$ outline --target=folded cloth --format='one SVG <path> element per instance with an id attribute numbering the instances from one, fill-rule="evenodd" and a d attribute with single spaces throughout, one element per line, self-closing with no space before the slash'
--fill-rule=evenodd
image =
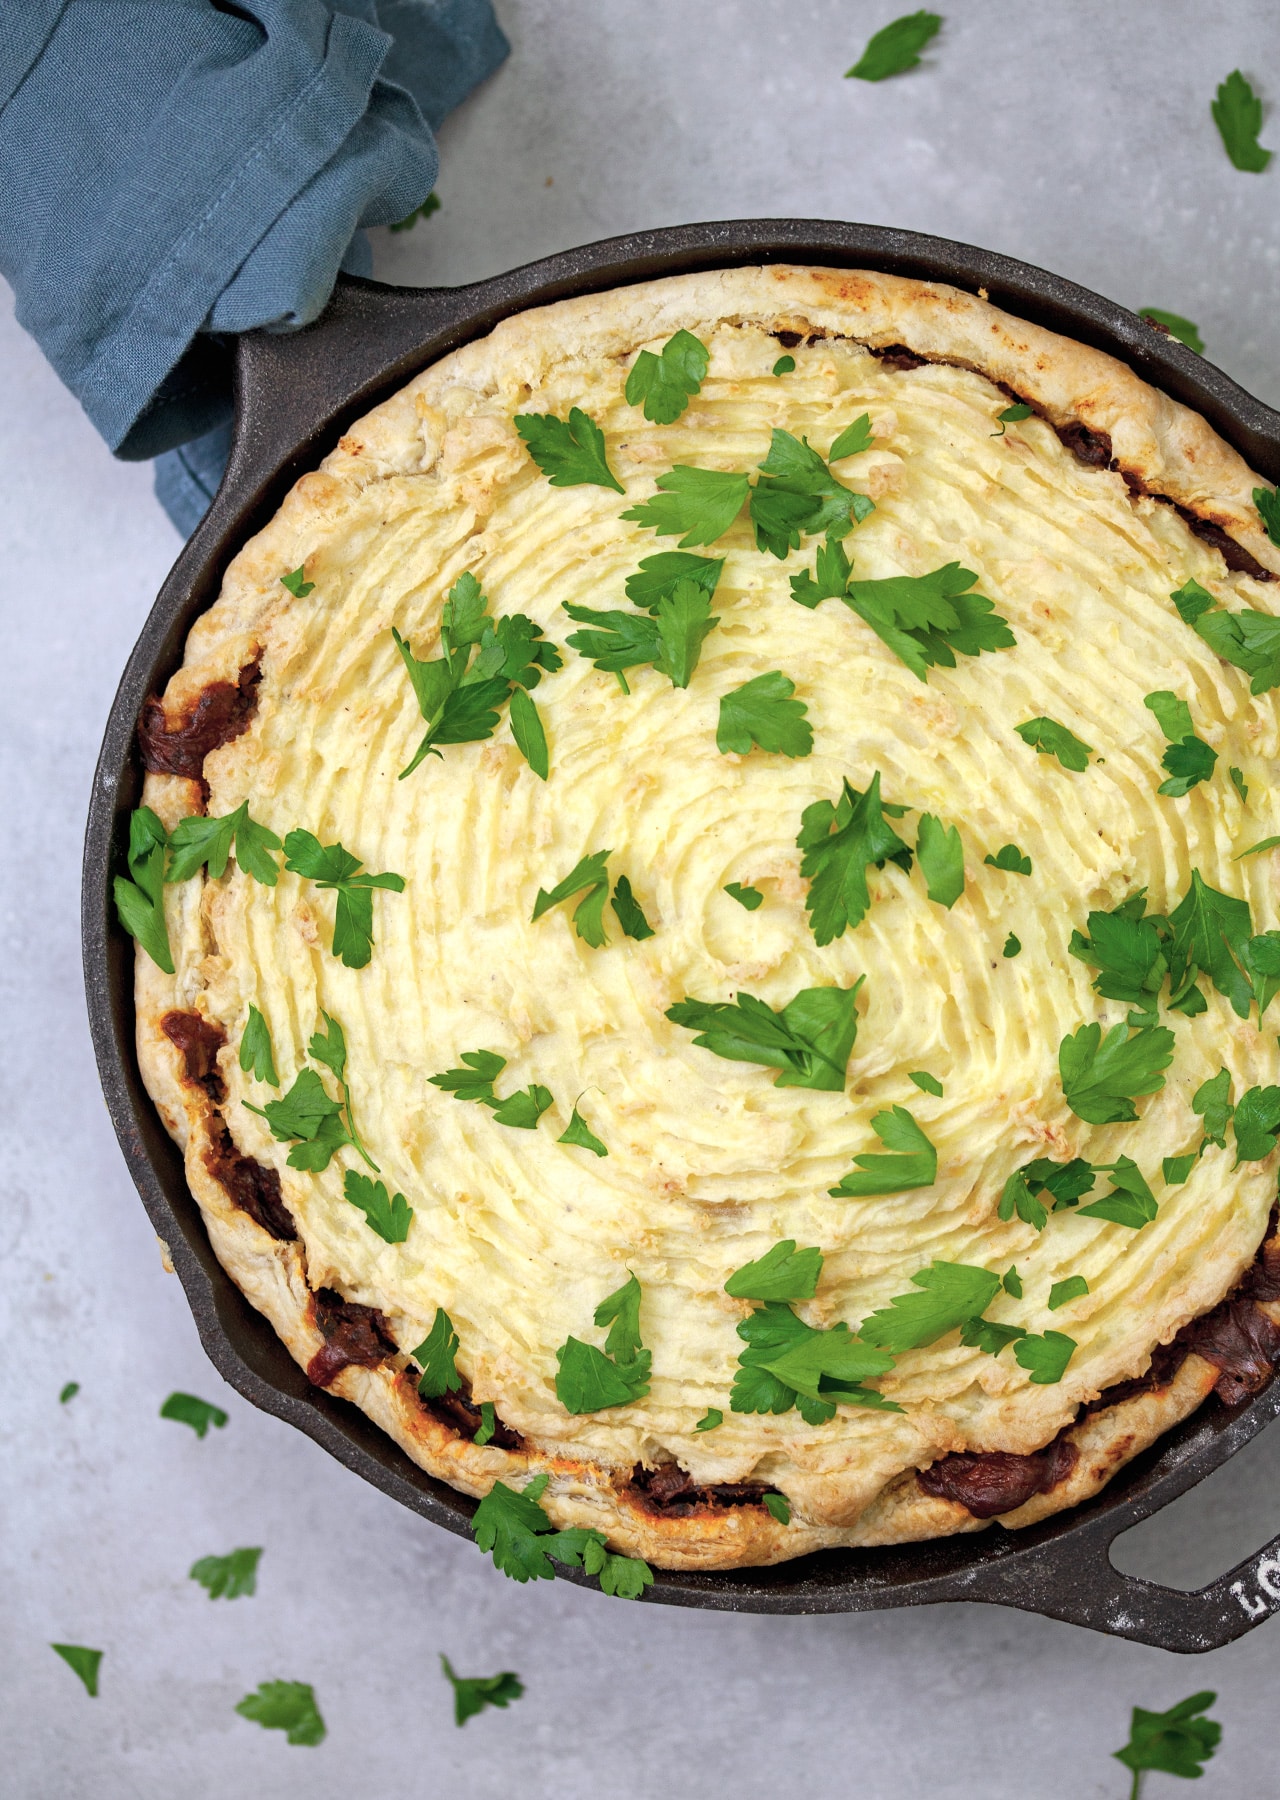
<path id="1" fill-rule="evenodd" d="M 157 488 L 184 532 L 198 520 L 225 455 L 231 403 L 231 338 L 251 328 L 294 329 L 318 316 L 340 267 L 367 273 L 370 255 L 360 227 L 396 222 L 413 211 L 433 188 L 439 163 L 432 130 L 508 52 L 487 0 L 171 0 L 26 0 L 0 9 L 0 268 L 15 290 L 18 315 L 117 456 L 141 460 L 190 444 L 184 465 L 158 470 Z"/>

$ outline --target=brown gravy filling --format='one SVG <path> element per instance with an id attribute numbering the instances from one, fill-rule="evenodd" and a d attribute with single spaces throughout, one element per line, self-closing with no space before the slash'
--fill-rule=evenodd
<path id="1" fill-rule="evenodd" d="M 313 1295 L 314 1322 L 326 1341 L 309 1361 L 306 1371 L 309 1381 L 318 1386 L 327 1388 L 342 1370 L 350 1366 L 373 1368 L 397 1353 L 397 1348 L 384 1315 L 376 1309 L 345 1300 L 334 1290 L 322 1287 Z"/>
<path id="2" fill-rule="evenodd" d="M 144 701 L 137 732 L 144 767 L 149 771 L 203 781 L 204 758 L 213 750 L 239 736 L 246 729 L 256 709 L 261 670 L 260 656 L 244 667 L 235 682 L 217 681 L 205 687 L 189 714 L 175 727 L 168 726 L 161 698 L 153 694 Z"/>
<path id="3" fill-rule="evenodd" d="M 410 1372 L 406 1377 L 421 1409 L 461 1437 L 472 1442 L 483 1424 L 480 1406 L 473 1400 L 466 1382 L 461 1389 L 439 1397 L 427 1398 L 418 1393 L 416 1382 Z M 519 1433 L 505 1424 L 495 1413 L 493 1433 L 487 1442 L 498 1448 L 511 1451 L 519 1451 L 525 1449 L 525 1441 Z"/>
<path id="4" fill-rule="evenodd" d="M 700 1511 L 747 1505 L 763 1505 L 764 1495 L 778 1491 L 764 1483 L 750 1482 L 698 1485 L 677 1463 L 666 1463 L 651 1469 L 638 1465 L 633 1469 L 628 1486 L 631 1492 L 645 1510 L 669 1517 L 685 1517 Z"/>
<path id="5" fill-rule="evenodd" d="M 950 1454 L 919 1473 L 919 1486 L 932 1497 L 960 1502 L 975 1518 L 986 1519 L 1014 1510 L 1036 1495 L 1049 1491 L 1073 1472 L 1079 1454 L 1075 1446 L 1059 1436 L 1039 1452 L 1028 1455 L 999 1452 Z"/>
<path id="6" fill-rule="evenodd" d="M 171 1010 L 161 1017 L 160 1028 L 182 1055 L 185 1081 L 202 1088 L 216 1105 L 225 1098 L 225 1088 L 216 1064 L 217 1053 L 227 1042 L 222 1028 L 194 1010 Z"/>

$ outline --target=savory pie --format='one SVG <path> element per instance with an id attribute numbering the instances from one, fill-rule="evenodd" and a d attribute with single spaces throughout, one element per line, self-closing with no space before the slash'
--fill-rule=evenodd
<path id="1" fill-rule="evenodd" d="M 1280 522 L 1271 493 L 1209 426 L 1110 358 L 949 287 L 867 273 L 770 265 L 667 279 L 527 311 L 431 367 L 356 425 L 238 556 L 140 729 L 154 837 L 136 842 L 135 873 L 168 865 L 161 901 L 174 972 L 137 950 L 138 1056 L 222 1263 L 315 1380 L 363 1408 L 421 1467 L 473 1496 L 544 1473 L 547 1515 L 661 1567 L 717 1569 L 1032 1521 L 1083 1499 L 1217 1388 L 1227 1404 L 1262 1386 L 1280 1349 L 1280 1263 L 1267 1240 L 1276 1187 L 1278 900 L 1272 834 L 1280 672 Z"/>

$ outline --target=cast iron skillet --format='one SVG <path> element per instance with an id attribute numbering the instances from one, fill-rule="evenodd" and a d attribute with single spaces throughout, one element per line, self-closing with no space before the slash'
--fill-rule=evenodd
<path id="1" fill-rule="evenodd" d="M 142 1085 L 134 1053 L 133 945 L 113 921 L 109 876 L 123 866 L 128 817 L 142 785 L 134 730 L 144 696 L 164 689 L 193 621 L 215 599 L 225 567 L 242 543 L 272 516 L 292 482 L 318 463 L 348 425 L 430 363 L 526 307 L 670 274 L 773 260 L 869 268 L 979 289 L 1010 312 L 1116 355 L 1155 385 L 1197 410 L 1265 476 L 1280 480 L 1280 415 L 1253 399 L 1215 368 L 1118 305 L 1034 267 L 956 242 L 883 228 L 823 221 L 764 220 L 711 223 L 636 234 L 574 249 L 471 287 L 414 290 L 343 278 L 324 316 L 294 336 L 249 335 L 238 342 L 236 434 L 228 471 L 210 511 L 174 565 L 129 660 L 107 724 L 88 818 L 83 877 L 83 950 L 91 1028 L 107 1103 L 129 1168 L 155 1229 L 168 1247 L 209 1357 L 242 1395 L 304 1431 L 348 1467 L 421 1516 L 465 1536 L 476 1503 L 423 1473 L 357 1409 L 310 1384 L 265 1320 L 248 1304 L 213 1255 L 175 1149 Z M 669 1604 L 766 1613 L 839 1613 L 964 1599 L 1009 1605 L 1185 1653 L 1219 1648 L 1280 1608 L 1280 1538 L 1202 1590 L 1187 1594 L 1119 1574 L 1107 1557 L 1111 1540 L 1216 1469 L 1280 1410 L 1280 1380 L 1234 1411 L 1213 1400 L 1129 1466 L 1092 1502 L 1016 1534 L 995 1526 L 979 1534 L 904 1547 L 819 1553 L 772 1568 L 708 1574 L 659 1572 L 650 1597 Z"/>

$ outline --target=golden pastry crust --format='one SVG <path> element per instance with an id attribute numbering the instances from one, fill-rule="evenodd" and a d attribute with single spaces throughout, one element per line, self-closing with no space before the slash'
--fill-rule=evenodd
<path id="1" fill-rule="evenodd" d="M 1102 354 L 1035 328 L 955 289 L 872 274 L 774 266 L 674 278 L 524 313 L 434 366 L 355 426 L 230 565 L 219 599 L 191 630 L 183 663 L 162 698 L 167 720 L 176 726 L 213 681 L 231 681 L 262 656 L 260 720 L 206 761 L 213 814 L 255 794 L 286 754 L 261 722 L 297 691 L 318 696 L 311 641 L 325 632 L 317 602 L 295 601 L 278 577 L 303 563 L 322 589 L 385 582 L 390 598 L 365 596 L 364 626 L 382 633 L 400 616 L 389 548 L 412 532 L 425 487 L 450 523 L 430 554 L 443 572 L 407 630 L 419 654 L 447 582 L 472 563 L 501 591 L 500 548 L 485 533 L 529 470 L 510 413 L 552 409 L 620 388 L 634 353 L 686 328 L 711 343 L 729 395 L 757 380 L 762 341 L 779 331 L 830 345 L 838 386 L 860 348 L 900 346 L 957 372 L 929 374 L 930 403 L 956 416 L 988 404 L 991 381 L 1034 403 L 1044 420 L 1108 435 L 1118 470 L 1229 533 L 1262 568 L 1280 574 L 1280 550 L 1262 535 L 1250 495 L 1258 480 L 1205 423 Z M 598 1421 L 556 1420 L 544 1386 L 497 1351 L 475 1355 L 468 1371 L 477 1399 L 492 1396 L 527 1448 L 477 1447 L 419 1402 L 402 1355 L 374 1368 L 346 1367 L 331 1386 L 374 1418 L 425 1469 L 473 1496 L 544 1469 L 551 1477 L 545 1504 L 556 1525 L 596 1525 L 615 1548 L 670 1568 L 729 1568 L 780 1561 L 818 1548 L 910 1542 L 984 1526 L 961 1506 L 921 1491 L 913 1471 L 952 1451 L 1032 1453 L 1063 1431 L 1080 1453 L 1071 1475 L 1002 1520 L 1020 1526 L 1095 1493 L 1122 1464 L 1202 1402 L 1217 1372 L 1191 1355 L 1168 1384 L 1075 1418 L 1102 1387 L 1143 1375 L 1154 1346 L 1215 1305 L 1248 1265 L 1263 1232 L 1273 1175 L 1255 1166 L 1238 1178 L 1238 1216 L 1199 1257 L 1171 1237 L 1131 1297 L 1151 1307 L 1153 1330 L 1100 1350 L 1077 1378 L 1039 1390 L 985 1371 L 969 1407 L 962 1377 L 940 1357 L 920 1393 L 902 1389 L 911 1422 L 886 1439 L 761 1421 L 760 1435 L 715 1472 L 683 1422 L 662 1416 L 634 1441 Z M 185 1149 L 188 1177 L 220 1261 L 305 1367 L 321 1346 L 311 1293 L 330 1284 L 360 1304 L 388 1307 L 378 1267 L 353 1260 L 317 1214 L 267 1135 L 234 1106 L 247 1089 L 230 1048 L 218 1057 L 230 1105 L 189 1079 L 160 1021 L 175 1008 L 199 1012 L 235 1041 L 251 991 L 244 978 L 254 896 L 236 873 L 218 884 L 199 879 L 168 890 L 168 920 L 179 972 L 169 978 L 138 952 L 138 1054 L 145 1079 L 168 1129 Z M 758 1480 L 788 1493 L 793 1522 L 783 1527 L 760 1504 L 700 1505 L 664 1514 L 630 1479 L 635 1462 L 663 1463 L 687 1443 L 701 1455 L 698 1482 Z M 1223 573 L 1217 556 L 1153 499 L 1131 499 L 1119 475 L 1097 470 L 1114 513 L 1131 509 L 1149 558 L 1168 552 L 1180 569 L 1267 610 L 1270 597 L 1262 583 Z M 280 1242 L 236 1206 L 209 1166 L 223 1117 L 240 1151 L 280 1169 L 302 1238 Z M 682 456 L 654 457 L 651 432 L 608 430 L 611 459 L 631 490 Z M 144 798 L 170 826 L 203 804 L 198 782 L 149 773 Z M 1272 1079 L 1273 1058 L 1252 1028 L 1236 1031 L 1226 1059 L 1243 1081 Z M 959 729 L 938 684 L 904 696 L 902 705 L 943 738 Z M 468 747 L 509 795 L 529 771 L 485 745 Z M 862 484 L 890 502 L 902 479 L 886 450 Z M 1018 1142 L 1063 1151 L 1062 1124 L 1033 1125 L 1019 1118 Z M 401 1347 L 415 1343 L 414 1310 L 399 1293 L 391 1307 Z M 1148 1110 L 1180 1129 L 1188 1096 L 1171 1090 Z M 321 921 L 301 899 L 292 918 L 303 945 L 314 946 Z M 877 441 L 893 444 L 892 396 L 876 388 Z M 1256 714 L 1248 727 L 1260 754 L 1274 754 L 1274 720 Z M 579 520 L 602 491 L 577 489 L 555 496 Z M 633 533 L 631 557 L 669 547 Z M 441 1067 L 470 1043 L 448 1041 L 432 1066 Z M 1208 685 L 1217 666 L 1206 652 L 1196 680 Z M 716 467 L 717 445 L 710 435 L 699 461 Z M 718 1328 L 744 1315 L 721 1301 Z M 1027 463 L 1059 452 L 1034 440 Z M 750 466 L 738 444 L 723 462 Z M 795 876 L 772 868 L 781 891 Z"/>

